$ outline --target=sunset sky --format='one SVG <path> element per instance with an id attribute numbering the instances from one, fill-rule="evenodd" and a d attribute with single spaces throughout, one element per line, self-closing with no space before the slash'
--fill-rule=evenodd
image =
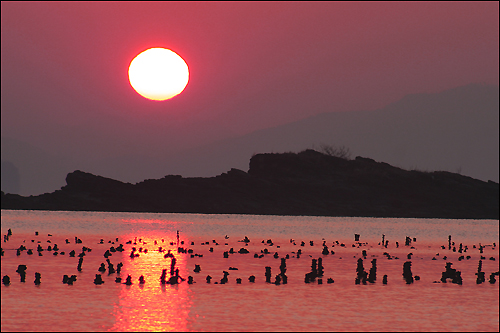
<path id="1" fill-rule="evenodd" d="M 499 2 L 291 2 L 287 3 L 235 2 L 11 2 L 1 1 L 1 133 L 3 138 L 21 141 L 53 155 L 70 157 L 75 164 L 117 156 L 140 154 L 158 155 L 171 153 L 299 120 L 320 113 L 379 109 L 410 94 L 438 92 L 472 83 L 499 84 Z M 151 47 L 165 47 L 178 53 L 187 62 L 190 72 L 189 82 L 184 92 L 170 100 L 157 102 L 143 98 L 130 87 L 127 74 L 129 63 L 137 54 Z"/>

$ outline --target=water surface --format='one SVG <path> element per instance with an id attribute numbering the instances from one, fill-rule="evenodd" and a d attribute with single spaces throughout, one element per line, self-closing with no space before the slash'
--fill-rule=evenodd
<path id="1" fill-rule="evenodd" d="M 499 283 L 488 284 L 489 275 L 499 270 L 498 241 L 498 221 L 483 220 L 404 219 L 230 215 L 21 211 L 2 210 L 2 235 L 10 228 L 14 234 L 3 244 L 2 275 L 10 275 L 11 286 L 2 286 L 2 331 L 326 331 L 499 331 Z M 105 263 L 104 251 L 123 243 L 126 251 L 112 253 L 110 260 L 116 266 L 120 261 L 124 265 L 120 276 L 124 279 L 130 274 L 134 280 L 131 286 L 114 283 L 117 274 L 102 273 L 104 284 L 96 286 L 93 281 L 101 263 Z M 194 278 L 195 284 L 162 285 L 159 280 L 162 269 L 169 269 L 171 260 L 158 251 L 159 246 L 174 253 L 181 276 Z M 362 257 L 362 250 L 368 251 L 363 265 L 368 272 L 371 259 L 377 259 L 377 280 L 374 284 L 355 285 L 357 259 Z M 312 258 L 322 258 L 325 272 L 322 284 L 304 282 L 304 274 L 310 271 Z M 265 266 L 271 267 L 273 283 L 282 260 L 288 253 L 287 268 L 288 284 L 275 285 L 265 282 Z M 463 285 L 438 283 L 447 261 L 462 272 Z M 42 251 L 43 256 L 29 255 L 24 251 L 17 257 L 16 250 L 21 244 L 33 249 L 39 244 L 45 249 L 56 244 L 65 254 L 52 255 L 54 251 Z M 412 261 L 412 273 L 422 278 L 408 286 L 401 276 L 404 261 Z M 69 258 L 68 251 L 81 252 L 83 245 L 93 250 L 84 257 L 83 272 L 77 272 L 78 257 Z M 476 273 L 480 256 L 487 283 L 476 284 Z M 448 234 L 452 236 L 457 251 L 460 243 L 469 250 L 461 254 L 448 249 Z M 203 256 L 177 253 L 177 230 L 180 235 L 181 246 Z M 16 269 L 19 264 L 27 265 L 27 280 L 22 284 Z M 72 286 L 61 283 L 63 274 L 77 275 L 77 280 Z M 249 254 L 231 254 L 225 259 L 222 254 L 232 248 L 236 251 L 243 247 L 249 250 Z M 129 256 L 132 247 L 149 249 L 132 260 Z M 230 272 L 228 284 L 214 284 L 222 279 L 224 270 Z M 35 271 L 42 274 L 41 284 L 37 286 L 33 283 Z M 334 254 L 322 255 L 323 241 Z M 389 242 L 387 249 L 380 244 L 383 233 Z M 417 239 L 409 246 L 405 246 L 405 236 Z M 271 253 L 260 258 L 253 257 L 266 249 Z M 137 283 L 140 275 L 146 277 L 144 286 Z M 252 241 L 247 245 L 239 241 L 246 236 Z M 381 284 L 383 274 L 388 276 L 388 285 Z M 201 273 L 192 272 L 196 264 L 201 266 Z M 206 284 L 206 275 L 213 276 L 212 283 Z M 471 259 L 457 260 L 461 255 L 470 255 Z M 255 284 L 248 281 L 250 274 L 256 277 Z M 354 234 L 360 234 L 360 242 L 354 242 Z M 82 240 L 83 244 L 75 244 L 75 236 Z M 333 284 L 326 284 L 327 277 L 335 280 Z M 481 255 L 478 244 L 485 246 Z M 391 255 L 391 261 L 384 255 L 384 251 Z M 408 253 L 413 253 L 412 260 L 407 259 Z M 303 254 L 296 258 L 299 248 Z M 237 278 L 243 279 L 241 284 L 236 283 Z"/>

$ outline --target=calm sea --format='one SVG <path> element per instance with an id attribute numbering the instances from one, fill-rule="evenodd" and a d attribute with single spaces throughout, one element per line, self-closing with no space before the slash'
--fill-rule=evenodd
<path id="1" fill-rule="evenodd" d="M 1 231 L 4 236 L 10 228 L 13 234 L 2 245 L 1 275 L 10 277 L 11 285 L 1 285 L 1 331 L 495 331 L 499 331 L 499 282 L 489 283 L 490 274 L 499 270 L 499 220 L 467 220 L 231 215 L 24 211 L 1 210 Z M 372 259 L 377 259 L 376 283 L 355 285 L 357 259 L 363 258 L 363 250 L 367 253 L 363 262 L 365 271 L 370 271 Z M 186 279 L 178 285 L 160 284 L 162 269 L 170 270 L 172 260 L 159 251 L 160 246 L 174 255 L 180 276 Z M 321 258 L 324 269 L 323 284 L 304 282 L 305 274 L 311 271 L 312 259 Z M 447 261 L 462 272 L 463 284 L 439 283 Z M 109 259 L 116 269 L 118 263 L 124 263 L 120 274 L 97 271 L 102 262 L 108 268 L 104 255 L 107 249 L 123 244 L 124 252 L 111 252 Z M 287 256 L 286 265 L 287 284 L 266 283 L 265 267 L 271 267 L 272 283 L 280 272 L 281 259 Z M 403 263 L 411 261 L 412 274 L 421 278 L 408 285 L 402 277 Z M 79 254 L 84 246 L 91 249 L 84 257 L 81 273 L 77 269 L 79 258 L 67 255 L 72 250 Z M 476 274 L 480 258 L 487 282 L 477 285 Z M 26 282 L 22 283 L 16 269 L 21 263 L 27 266 Z M 73 285 L 62 284 L 64 274 L 78 276 Z M 132 285 L 114 282 L 117 277 L 125 277 L 132 276 Z M 35 253 L 30 256 L 26 250 L 17 255 L 16 251 L 22 244 Z M 181 247 L 192 250 L 187 253 L 178 253 L 177 230 Z M 97 273 L 106 283 L 96 286 L 93 282 Z M 35 272 L 41 273 L 41 284 L 34 285 Z M 227 284 L 220 284 L 224 271 L 229 272 Z M 133 246 L 140 256 L 129 258 Z M 448 235 L 456 248 L 448 250 Z M 39 244 L 44 250 L 39 257 L 36 249 Z M 322 254 L 324 242 L 330 254 Z M 248 254 L 236 253 L 242 248 L 248 249 Z M 382 237 L 388 242 L 387 248 L 381 245 Z M 407 236 L 411 238 L 411 245 L 404 245 Z M 250 241 L 247 246 L 241 241 L 246 236 Z M 387 286 L 381 282 L 385 274 L 388 280 Z M 255 275 L 255 283 L 248 282 L 251 275 Z M 186 283 L 189 276 L 195 280 L 193 284 Z M 49 251 L 56 243 L 59 251 Z M 211 283 L 206 282 L 207 274 L 212 277 Z M 146 283 L 138 283 L 142 274 Z M 196 264 L 202 271 L 193 272 Z M 231 248 L 236 252 L 224 256 Z M 75 236 L 83 242 L 75 244 Z M 361 236 L 355 243 L 355 233 Z M 330 277 L 335 283 L 326 283 Z"/>

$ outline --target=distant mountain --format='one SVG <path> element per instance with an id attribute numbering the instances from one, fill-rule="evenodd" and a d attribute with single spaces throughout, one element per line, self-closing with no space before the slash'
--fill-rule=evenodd
<path id="1" fill-rule="evenodd" d="M 252 156 L 248 173 L 235 169 L 215 177 L 205 178 L 188 178 L 172 175 L 155 180 L 148 180 L 135 184 L 126 183 L 76 170 L 66 176 L 66 186 L 54 192 L 37 196 L 23 197 L 2 192 L 1 209 L 83 210 L 99 211 L 247 214 L 298 215 L 396 217 L 476 219 L 499 219 L 499 183 L 485 182 L 449 172 L 430 172 L 408 171 L 367 158 L 357 157 L 352 161 L 310 150 L 299 153 L 259 154 Z"/>
<path id="2" fill-rule="evenodd" d="M 24 195 L 35 195 L 52 191 L 64 185 L 64 175 L 75 169 L 75 165 L 67 158 L 58 156 L 54 156 L 36 147 L 24 142 L 6 137 L 1 137 L 1 159 L 2 163 L 1 186 L 1 190 L 5 192 Z"/>
<path id="3" fill-rule="evenodd" d="M 19 171 L 17 167 L 12 163 L 8 161 L 1 160 L 1 187 L 2 191 L 9 193 L 18 194 L 20 193 L 20 180 Z"/>
<path id="4" fill-rule="evenodd" d="M 230 167 L 247 170 L 248 166 L 248 157 L 257 152 L 275 152 L 299 151 L 308 148 L 318 148 L 321 144 L 325 144 L 348 147 L 354 155 L 368 156 L 407 169 L 430 170 L 441 170 L 460 173 L 477 179 L 499 181 L 499 86 L 472 84 L 438 93 L 410 95 L 382 109 L 371 111 L 338 112 L 324 113 L 285 125 L 261 130 L 239 137 L 228 139 L 173 155 L 144 160 L 133 157 L 122 157 L 119 161 L 120 165 L 132 164 L 134 170 L 138 169 L 135 164 L 141 163 L 144 169 L 157 178 L 167 174 L 180 174 L 184 176 L 212 176 L 222 173 Z M 137 181 L 131 174 L 121 170 L 124 180 Z M 107 165 L 110 172 L 113 167 L 111 163 Z"/>
<path id="5" fill-rule="evenodd" d="M 308 148 L 317 148 L 322 144 L 348 147 L 354 155 L 369 156 L 401 168 L 427 171 L 438 170 L 460 173 L 477 179 L 499 181 L 499 131 L 499 86 L 472 84 L 437 93 L 410 95 L 384 108 L 370 111 L 334 112 L 324 113 L 295 122 L 272 128 L 264 129 L 243 136 L 230 138 L 196 148 L 175 153 L 157 153 L 152 157 L 145 148 L 143 155 L 110 156 L 105 159 L 79 161 L 78 165 L 65 157 L 51 155 L 25 143 L 2 137 L 2 160 L 11 163 L 19 172 L 19 195 L 34 195 L 55 190 L 64 185 L 64 175 L 75 169 L 81 169 L 108 177 L 134 183 L 149 178 L 160 178 L 169 174 L 177 174 L 187 177 L 210 177 L 223 173 L 231 167 L 248 171 L 248 158 L 257 152 L 266 153 L 296 152 Z M 8 180 L 2 173 L 2 190 L 9 191 L 17 187 L 7 186 Z"/>

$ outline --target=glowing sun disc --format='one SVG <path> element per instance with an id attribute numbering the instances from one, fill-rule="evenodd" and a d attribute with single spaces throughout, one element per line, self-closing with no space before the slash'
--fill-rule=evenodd
<path id="1" fill-rule="evenodd" d="M 161 48 L 150 48 L 140 53 L 131 61 L 128 72 L 130 84 L 137 93 L 148 99 L 159 101 L 167 100 L 181 93 L 185 88 L 189 80 L 189 70 L 185 61 L 177 54 L 169 49 Z"/>

